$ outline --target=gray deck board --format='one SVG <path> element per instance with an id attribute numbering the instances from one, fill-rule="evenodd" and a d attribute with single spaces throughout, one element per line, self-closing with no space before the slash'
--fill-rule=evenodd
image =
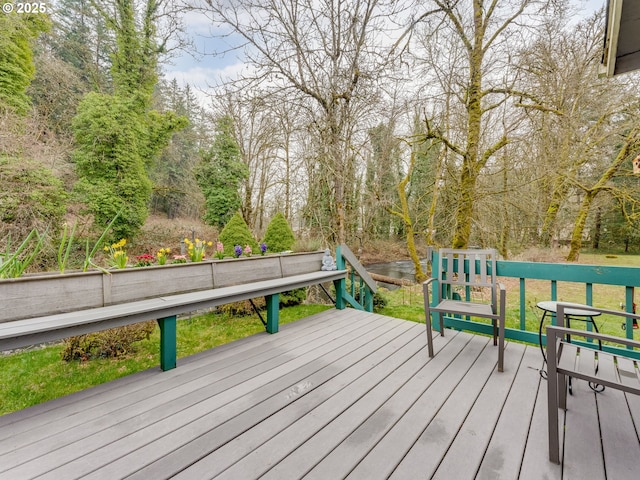
<path id="1" fill-rule="evenodd" d="M 640 441 L 640 396 L 635 395 L 631 394 L 625 393 L 625 397 L 632 417 L 632 422 L 635 428 L 636 435 Z"/>
<path id="2" fill-rule="evenodd" d="M 598 426 L 598 415 L 595 394 L 584 381 L 577 381 L 573 379 L 573 395 L 567 395 L 567 410 L 565 414 L 565 433 L 563 478 L 571 480 L 589 478 L 605 478 L 603 455 L 600 442 L 600 432 Z"/>
<path id="3" fill-rule="evenodd" d="M 299 479 L 415 479 L 428 478 L 539 479 L 606 478 L 635 478 L 640 467 L 640 397 L 608 389 L 595 395 L 583 381 L 574 381 L 574 396 L 569 396 L 562 467 L 548 462 L 546 415 L 546 381 L 540 378 L 541 357 L 538 348 L 510 342 L 505 351 L 505 373 L 496 372 L 497 351 L 488 337 L 453 331 L 435 338 L 436 356 L 427 357 L 424 325 L 350 310 L 329 310 L 286 326 L 276 335 L 259 334 L 180 360 L 178 368 L 167 372 L 152 369 L 0 418 L 0 478 L 17 479 L 150 479 Z"/>
<path id="4" fill-rule="evenodd" d="M 547 415 L 548 410 L 547 399 L 546 379 L 540 383 L 535 403 L 533 414 L 530 420 L 530 425 L 528 438 L 522 461 L 519 477 L 520 480 L 549 480 L 562 478 L 562 466 L 549 462 Z M 563 432 L 564 414 L 560 411 L 558 416 L 559 418 L 559 432 Z M 560 454 L 562 459 L 562 447 L 563 443 L 561 438 L 560 443 Z M 509 478 L 500 476 L 499 478 Z"/>
<path id="5" fill-rule="evenodd" d="M 443 372 L 446 367 L 453 359 L 459 350 L 469 339 L 463 336 L 443 337 L 437 336 L 434 341 L 434 346 L 437 356 L 428 363 L 424 363 L 420 371 L 413 376 L 370 416 L 356 428 L 343 441 L 318 463 L 305 478 L 343 478 L 351 472 L 354 468 L 403 416 Z M 447 340 L 447 345 L 441 345 Z"/>
<path id="6" fill-rule="evenodd" d="M 110 402 L 101 402 L 81 412 L 75 412 L 72 408 L 64 412 L 57 412 L 56 420 L 52 421 L 0 442 L 0 449 L 9 442 L 15 451 L 14 457 L 25 459 L 19 448 L 24 447 L 30 456 L 41 456 L 41 448 L 48 452 L 51 444 L 55 444 L 57 448 L 55 455 L 60 457 L 60 447 L 69 444 L 72 455 L 78 451 L 72 442 L 83 440 L 82 448 L 90 448 L 91 443 L 86 441 L 86 436 L 100 436 L 100 441 L 105 441 L 109 438 L 100 427 L 105 424 L 118 431 L 122 429 L 121 422 L 130 419 L 138 424 L 142 421 L 140 415 L 153 416 L 175 413 L 192 404 L 196 405 L 210 396 L 211 389 L 221 392 L 228 390 L 237 385 L 247 388 L 251 379 L 261 372 L 276 368 L 286 361 L 287 357 L 281 354 L 275 349 L 266 347 L 264 352 L 257 351 L 253 356 L 243 355 L 234 355 L 212 365 L 207 364 L 191 369 L 185 368 L 184 375 L 170 375 L 174 381 L 168 389 L 166 383 L 160 382 L 148 385 L 144 381 L 136 385 L 134 391 L 122 392 Z M 313 349 L 317 345 L 331 344 L 334 339 L 346 334 L 349 330 L 367 332 L 371 325 L 356 321 L 352 323 L 344 323 L 343 327 L 329 335 L 322 331 L 310 332 L 306 344 L 291 349 L 291 354 L 295 355 L 307 349 Z M 12 460 L 0 454 L 0 464 L 7 466 L 12 464 Z M 179 402 L 186 394 L 192 394 L 183 402 Z M 323 352 L 318 350 L 317 355 L 321 356 Z M 73 432 L 68 431 L 75 426 Z"/>
<path id="7" fill-rule="evenodd" d="M 318 360 L 329 349 L 338 348 L 341 342 L 347 342 L 355 336 L 367 333 L 372 325 L 356 321 L 346 321 L 341 328 L 333 329 L 329 334 L 317 332 L 304 343 L 290 349 L 286 355 L 280 353 L 270 357 L 267 352 L 244 359 L 232 358 L 235 362 L 215 372 L 202 375 L 203 368 L 197 370 L 202 374 L 185 384 L 180 384 L 159 394 L 148 396 L 148 389 L 137 390 L 143 398 L 124 398 L 123 401 L 135 402 L 107 412 L 96 413 L 97 418 L 87 420 L 80 430 L 84 433 L 90 433 L 90 437 L 73 438 L 74 442 L 61 447 L 61 443 L 66 443 L 70 436 L 66 433 L 60 438 L 54 435 L 47 437 L 57 448 L 49 453 L 50 459 L 43 455 L 28 465 L 31 472 L 37 466 L 43 469 L 50 468 L 53 461 L 60 463 L 62 467 L 48 471 L 50 478 L 70 478 L 71 472 L 86 475 L 97 467 L 104 465 L 103 472 L 119 474 L 117 469 L 129 460 L 119 460 L 133 448 L 138 450 L 155 438 L 164 438 L 175 430 L 183 431 L 194 422 L 196 430 L 206 420 L 213 421 L 212 417 L 224 420 L 251 401 L 249 394 L 269 380 L 285 375 L 300 365 Z M 61 464 L 90 453 L 96 458 L 88 465 L 79 468 L 76 463 Z M 131 432 L 125 441 L 120 441 L 123 429 Z M 110 420 L 105 430 L 105 416 Z M 34 445 L 28 445 L 30 454 L 34 449 Z M 12 473 L 19 475 L 23 472 L 18 469 Z M 46 473 L 38 469 L 38 474 Z M 186 434 L 188 439 L 192 432 Z"/>
<path id="8" fill-rule="evenodd" d="M 629 421 L 629 417 L 620 413 L 626 413 L 628 409 L 624 392 L 608 388 L 600 394 L 596 395 L 601 428 L 604 459 L 608 478 L 619 480 L 630 480 L 638 478 L 639 473 L 635 462 L 640 458 L 640 445 L 633 422 Z"/>
<path id="9" fill-rule="evenodd" d="M 477 477 L 482 480 L 509 479 L 518 478 L 531 424 L 521 419 L 532 417 L 538 390 L 542 379 L 539 373 L 542 363 L 539 352 L 531 348 L 527 348 L 520 363 L 510 392 L 494 431 L 490 442 L 483 458 Z"/>
<path id="10" fill-rule="evenodd" d="M 402 417 L 376 445 L 350 474 L 347 478 L 360 478 L 364 479 L 385 478 L 392 474 L 398 462 L 404 457 L 411 447 L 420 436 L 428 423 L 437 413 L 440 407 L 447 399 L 453 390 L 459 383 L 467 371 L 473 364 L 482 350 L 488 343 L 488 339 L 481 337 L 470 337 L 464 344 L 465 348 L 460 352 L 453 352 L 452 357 L 444 359 L 446 363 L 441 373 L 431 385 L 407 411 Z M 387 458 L 395 458 L 397 462 L 389 462 Z M 438 359 L 439 355 L 433 358 Z"/>
<path id="11" fill-rule="evenodd" d="M 177 360 L 181 370 L 170 370 L 158 376 L 159 368 L 151 369 L 121 378 L 112 382 L 105 384 L 29 408 L 13 415 L 0 416 L 0 439 L 11 437 L 35 427 L 42 427 L 46 422 L 50 422 L 70 412 L 75 413 L 76 403 L 83 399 L 93 398 L 92 407 L 111 402 L 114 398 L 131 395 L 132 391 L 128 386 L 135 385 L 140 389 L 166 384 L 176 378 L 186 382 L 190 370 L 200 368 L 210 362 L 220 363 L 226 361 L 233 363 L 235 359 L 249 352 L 253 355 L 271 351 L 274 344 L 285 349 L 287 345 L 297 342 L 313 332 L 322 332 L 324 322 L 330 325 L 337 321 L 328 311 L 319 314 L 314 318 L 309 317 L 296 322 L 296 329 L 287 328 L 287 325 L 282 326 L 277 339 L 266 333 L 257 334 L 232 343 L 216 347 L 216 357 L 211 361 L 209 352 L 205 352 Z M 55 409 L 56 415 L 50 415 Z"/>
<path id="12" fill-rule="evenodd" d="M 168 471 L 176 473 L 183 467 L 185 458 L 195 462 L 202 453 L 221 445 L 225 440 L 229 441 L 253 425 L 265 420 L 289 404 L 296 401 L 301 394 L 328 380 L 339 371 L 332 363 L 340 361 L 342 356 L 348 353 L 346 349 L 336 349 L 323 357 L 321 361 L 309 362 L 303 367 L 294 371 L 295 375 L 267 380 L 263 387 L 254 390 L 242 401 L 236 402 L 215 416 L 211 415 L 203 417 L 201 434 L 195 442 L 187 443 L 180 438 L 185 434 L 187 439 L 193 438 L 194 426 L 182 428 L 171 435 L 159 437 L 157 441 L 122 459 L 118 463 L 139 465 L 143 461 L 148 461 L 155 456 L 171 455 L 162 459 L 157 466 L 139 471 L 137 476 L 141 478 L 161 478 Z M 389 328 L 377 334 L 387 336 L 400 344 L 409 341 L 414 341 L 418 333 L 408 325 Z M 373 335 L 365 334 L 356 343 L 350 342 L 349 348 L 366 345 L 373 349 L 377 342 Z M 168 458 L 174 459 L 174 467 L 169 471 Z M 176 444 L 185 446 L 173 455 Z M 342 361 L 342 369 L 348 366 Z M 106 471 L 114 470 L 113 466 Z M 351 357 L 346 361 L 354 361 Z"/>
<path id="13" fill-rule="evenodd" d="M 400 479 L 432 477 L 440 464 L 450 446 L 455 439 L 483 387 L 490 377 L 490 373 L 496 366 L 497 352 L 494 359 L 494 355 L 481 355 L 476 358 L 462 379 L 401 461 L 390 478 Z M 484 346 L 484 350 L 492 349 L 487 342 Z M 412 421 L 417 423 L 419 419 L 415 417 Z M 423 416 L 424 412 L 414 412 Z M 430 452 L 426 456 L 425 452 Z"/>
<path id="14" fill-rule="evenodd" d="M 390 343 L 381 338 L 370 343 L 340 360 L 340 362 L 326 367 L 333 376 L 323 384 L 319 379 L 309 378 L 304 384 L 315 387 L 313 392 L 305 390 L 296 395 L 296 404 L 291 408 L 281 408 L 262 422 L 256 425 L 206 457 L 179 476 L 183 478 L 210 478 L 221 472 L 271 439 L 275 432 L 280 432 L 301 419 L 309 412 L 315 411 L 322 405 L 343 390 L 357 388 L 355 383 L 366 374 L 377 368 L 376 375 L 381 375 L 394 369 L 403 359 L 398 352 L 398 345 L 405 344 L 422 334 L 422 329 L 413 329 Z M 209 443 L 217 437 L 213 431 L 212 438 L 202 439 L 209 451 L 214 450 Z M 288 394 L 285 398 L 289 400 L 292 395 Z M 372 382 L 373 376 L 367 380 Z M 180 463 L 180 457 L 175 460 Z M 395 354 L 398 358 L 391 358 Z"/>
<path id="15" fill-rule="evenodd" d="M 505 360 L 513 367 L 507 370 L 501 375 L 491 375 L 481 392 L 455 438 L 446 455 L 438 467 L 434 478 L 448 479 L 455 478 L 472 478 L 476 475 L 498 420 L 501 415 L 505 403 L 526 349 L 523 345 L 512 343 L 505 350 Z"/>

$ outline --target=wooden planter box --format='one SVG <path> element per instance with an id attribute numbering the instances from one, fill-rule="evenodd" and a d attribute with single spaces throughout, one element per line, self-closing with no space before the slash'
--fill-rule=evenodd
<path id="1" fill-rule="evenodd" d="M 127 302 L 265 280 L 318 271 L 322 265 L 323 252 L 284 254 L 217 260 L 208 260 L 203 262 L 111 270 L 108 274 L 98 271 L 52 274 L 30 275 L 21 278 L 0 280 L 0 323 L 8 321 L 98 307 Z"/>

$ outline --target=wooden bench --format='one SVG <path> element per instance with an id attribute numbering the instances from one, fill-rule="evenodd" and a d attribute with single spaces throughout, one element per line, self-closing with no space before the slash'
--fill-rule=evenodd
<path id="1" fill-rule="evenodd" d="M 566 409 L 566 377 L 569 376 L 629 393 L 640 395 L 640 362 L 622 352 L 612 353 L 599 350 L 596 345 L 592 347 L 568 342 L 567 336 L 572 339 L 579 337 L 605 342 L 611 342 L 640 349 L 640 342 L 629 339 L 587 331 L 563 327 L 565 309 L 571 306 L 559 303 L 557 311 L 558 326 L 548 326 L 546 330 L 547 334 L 548 402 L 549 461 L 560 464 L 559 445 L 558 408 Z M 640 315 L 585 306 L 579 308 L 595 312 L 620 316 L 632 319 L 639 319 Z"/>
<path id="2" fill-rule="evenodd" d="M 281 277 L 184 293 L 158 296 L 91 308 L 85 308 L 73 311 L 41 315 L 18 319 L 7 318 L 5 314 L 0 325 L 0 351 L 14 349 L 40 343 L 58 340 L 69 337 L 150 320 L 157 320 L 161 329 L 160 350 L 160 363 L 163 370 L 176 368 L 176 316 L 179 314 L 258 297 L 265 297 L 267 311 L 266 330 L 270 333 L 276 333 L 278 329 L 279 293 L 315 284 L 344 281 L 347 271 L 319 271 L 319 263 L 317 271 L 303 273 Z M 30 299 L 26 298 L 22 300 L 26 305 Z"/>

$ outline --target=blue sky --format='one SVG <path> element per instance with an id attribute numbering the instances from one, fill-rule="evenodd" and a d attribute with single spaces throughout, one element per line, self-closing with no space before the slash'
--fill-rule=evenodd
<path id="1" fill-rule="evenodd" d="M 236 36 L 225 39 L 217 38 L 213 35 L 211 22 L 201 14 L 191 12 L 185 19 L 188 31 L 191 36 L 197 51 L 204 53 L 196 57 L 186 54 L 174 58 L 170 65 L 166 65 L 164 69 L 166 77 L 170 79 L 176 78 L 181 85 L 188 83 L 195 89 L 196 93 L 203 103 L 206 103 L 206 91 L 210 85 L 218 83 L 223 79 L 233 78 L 245 67 L 242 58 L 242 50 L 227 51 L 240 43 L 241 39 Z M 606 0 L 572 0 L 573 5 L 586 17 L 606 4 Z M 228 51 L 222 55 L 214 55 L 215 52 L 223 52 Z"/>

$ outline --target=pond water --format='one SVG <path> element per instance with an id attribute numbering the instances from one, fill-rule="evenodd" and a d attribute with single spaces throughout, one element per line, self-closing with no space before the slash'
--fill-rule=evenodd
<path id="1" fill-rule="evenodd" d="M 408 260 L 400 260 L 400 261 L 372 264 L 366 266 L 367 271 L 381 275 L 401 279 L 408 279 L 415 283 L 415 269 L 412 261 Z M 378 282 L 382 286 L 390 290 L 397 289 L 399 286 Z M 422 260 L 421 264 L 426 271 L 426 260 Z"/>

